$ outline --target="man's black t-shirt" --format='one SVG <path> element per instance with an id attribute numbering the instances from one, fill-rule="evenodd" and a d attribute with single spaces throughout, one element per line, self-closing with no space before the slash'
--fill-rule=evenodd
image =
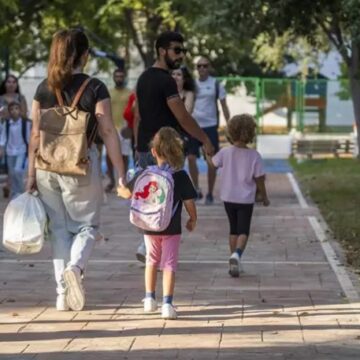
<path id="1" fill-rule="evenodd" d="M 182 202 L 188 200 L 194 199 L 198 196 L 191 181 L 188 175 L 185 170 L 181 170 L 173 173 L 174 184 L 174 188 L 173 207 L 177 206 L 176 210 L 173 216 L 167 229 L 161 232 L 144 231 L 144 234 L 149 235 L 176 235 L 181 234 L 181 224 Z M 142 173 L 142 171 L 137 174 L 135 178 L 130 181 L 127 186 L 132 192 L 137 177 Z"/>
<path id="2" fill-rule="evenodd" d="M 138 101 L 140 119 L 138 133 L 137 150 L 141 152 L 145 152 L 149 151 L 149 144 L 156 133 L 161 127 L 169 126 L 177 129 L 180 127 L 177 120 L 166 103 L 168 99 L 179 96 L 176 83 L 168 71 L 160 68 L 151 67 L 144 71 L 138 80 L 136 92 Z"/>
<path id="3" fill-rule="evenodd" d="M 89 126 L 88 124 L 87 133 L 88 137 L 90 137 L 97 120 L 95 114 L 96 103 L 110 97 L 109 93 L 104 83 L 93 77 L 85 89 L 77 106 L 80 110 L 85 111 L 90 113 Z M 56 106 L 58 103 L 55 94 L 49 90 L 47 80 L 45 78 L 39 85 L 34 96 L 34 100 L 39 101 L 41 109 L 47 109 Z M 70 83 L 65 87 L 61 93 L 66 105 L 70 105 L 81 85 L 88 77 L 88 75 L 81 73 L 77 74 L 74 74 Z"/>

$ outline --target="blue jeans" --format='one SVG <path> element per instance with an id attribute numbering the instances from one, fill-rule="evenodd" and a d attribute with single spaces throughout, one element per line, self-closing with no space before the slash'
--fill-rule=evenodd
<path id="1" fill-rule="evenodd" d="M 11 156 L 7 155 L 7 166 L 10 185 L 10 193 L 11 199 L 18 195 L 24 192 L 24 178 L 25 170 L 26 154 L 21 154 L 16 156 Z"/>
<path id="2" fill-rule="evenodd" d="M 52 246 L 53 260 L 58 294 L 64 294 L 66 289 L 63 277 L 63 273 L 67 265 L 74 265 L 84 271 L 96 241 L 100 237 L 100 233 L 98 232 L 100 219 L 100 209 L 103 198 L 103 190 L 101 181 L 100 166 L 98 158 L 98 153 L 94 145 L 90 152 L 91 165 L 86 176 L 67 176 L 41 170 L 36 170 L 36 176 L 37 186 L 49 220 L 48 224 L 49 236 Z"/>

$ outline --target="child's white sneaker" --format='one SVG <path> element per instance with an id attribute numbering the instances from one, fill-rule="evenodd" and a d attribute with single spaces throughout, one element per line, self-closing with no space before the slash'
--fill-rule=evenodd
<path id="1" fill-rule="evenodd" d="M 242 269 L 240 262 L 240 258 L 238 254 L 238 253 L 235 252 L 230 256 L 229 261 L 229 274 L 233 277 L 239 277 L 239 273 L 243 270 Z"/>
<path id="2" fill-rule="evenodd" d="M 177 319 L 177 313 L 175 309 L 172 304 L 167 303 L 162 305 L 162 315 L 161 315 L 163 319 L 166 319 L 173 320 Z"/>
<path id="3" fill-rule="evenodd" d="M 144 304 L 144 313 L 151 313 L 156 312 L 158 306 L 156 300 L 151 297 L 147 298 L 146 298 L 143 300 Z"/>
<path id="4" fill-rule="evenodd" d="M 84 308 L 85 302 L 85 297 L 84 290 L 82 284 L 81 271 L 79 267 L 73 266 L 68 266 L 65 270 L 63 275 L 67 290 L 66 296 L 66 300 L 70 308 L 75 311 L 80 311 Z"/>
<path id="5" fill-rule="evenodd" d="M 64 294 L 60 294 L 57 296 L 56 305 L 56 310 L 59 311 L 69 311 L 70 309 L 68 304 L 66 300 L 66 295 Z"/>

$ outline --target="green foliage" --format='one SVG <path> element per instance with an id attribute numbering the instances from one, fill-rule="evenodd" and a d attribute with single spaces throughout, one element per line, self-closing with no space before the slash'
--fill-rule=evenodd
<path id="1" fill-rule="evenodd" d="M 292 162 L 297 174 L 300 178 L 302 186 L 319 207 L 325 219 L 329 225 L 336 239 L 342 243 L 346 251 L 347 258 L 349 263 L 360 269 L 360 244 L 359 240 L 360 232 L 360 222 L 358 221 L 360 214 L 359 206 L 360 194 L 358 190 L 360 185 L 360 165 L 359 161 L 350 159 L 331 159 L 327 160 L 319 160 L 305 161 L 301 163 Z"/>

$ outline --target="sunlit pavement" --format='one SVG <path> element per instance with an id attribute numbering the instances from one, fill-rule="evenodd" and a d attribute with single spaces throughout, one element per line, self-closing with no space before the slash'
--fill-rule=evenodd
<path id="1" fill-rule="evenodd" d="M 293 190 L 292 178 L 281 172 L 268 175 L 268 188 L 272 204 L 269 208 L 256 207 L 252 225 L 252 235 L 243 259 L 244 273 L 238 278 L 230 278 L 228 274 L 227 222 L 223 207 L 219 201 L 213 206 L 198 205 L 199 221 L 195 233 L 184 233 L 174 301 L 180 318 L 175 321 L 162 321 L 160 314 L 144 315 L 142 310 L 143 286 L 143 267 L 135 259 L 135 251 L 141 237 L 129 224 L 127 203 L 110 194 L 103 210 L 103 231 L 108 240 L 97 245 L 86 273 L 87 303 L 82 312 L 58 312 L 54 309 L 55 291 L 49 245 L 38 256 L 18 257 L 0 250 L 0 360 L 115 359 L 266 359 L 360 359 L 360 311 L 355 280 L 341 265 L 342 257 L 333 257 L 334 243 L 327 239 L 328 234 L 316 208 Z M 161 280 L 156 293 L 161 300 Z M 2 213 L 6 205 L 3 199 L 0 205 Z M 335 270 L 329 265 L 326 250 Z"/>

